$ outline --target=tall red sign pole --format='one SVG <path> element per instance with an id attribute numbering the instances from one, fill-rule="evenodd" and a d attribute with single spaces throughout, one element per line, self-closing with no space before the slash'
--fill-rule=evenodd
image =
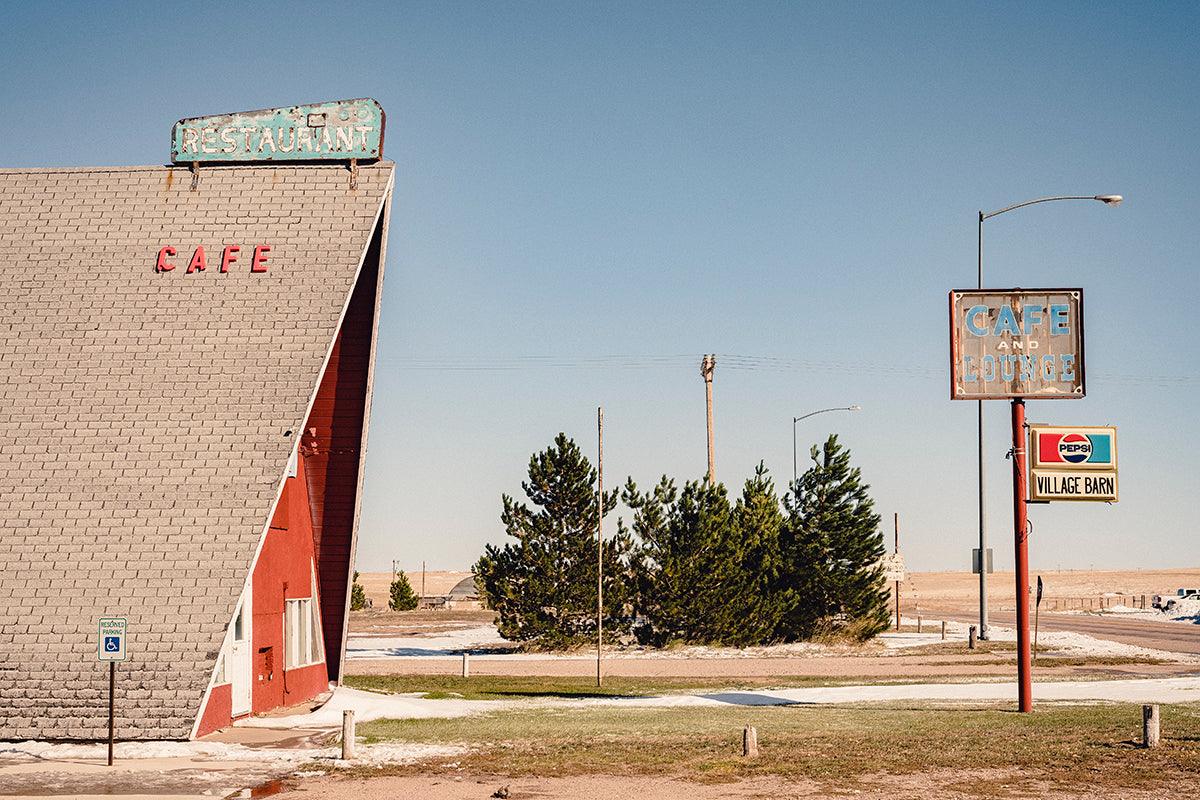
<path id="1" fill-rule="evenodd" d="M 1018 663 L 1019 712 L 1032 712 L 1032 700 L 1029 598 L 1027 499 L 1028 493 L 1026 463 L 1025 407 L 1023 398 L 1014 398 L 1012 402 L 1013 482 L 1017 638 Z"/>

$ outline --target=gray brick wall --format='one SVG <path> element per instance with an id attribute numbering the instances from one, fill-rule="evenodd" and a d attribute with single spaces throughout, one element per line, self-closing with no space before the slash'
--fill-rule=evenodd
<path id="1" fill-rule="evenodd" d="M 348 170 L 336 166 L 202 167 L 198 191 L 191 191 L 188 171 L 163 167 L 0 171 L 0 739 L 101 737 L 107 730 L 107 669 L 95 660 L 96 619 L 106 615 L 129 617 L 129 661 L 118 666 L 118 735 L 123 738 L 186 738 L 190 732 L 320 370 L 392 174 L 392 164 L 361 167 L 357 190 L 350 191 Z M 156 256 L 164 244 L 177 248 L 174 272 L 155 273 Z M 250 274 L 255 244 L 271 245 L 267 273 Z M 207 249 L 207 271 L 185 274 L 194 246 Z M 220 274 L 221 247 L 240 244 L 239 262 Z"/>

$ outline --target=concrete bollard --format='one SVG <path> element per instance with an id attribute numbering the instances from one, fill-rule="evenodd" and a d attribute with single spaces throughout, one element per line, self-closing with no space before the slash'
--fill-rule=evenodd
<path id="1" fill-rule="evenodd" d="M 342 738 L 342 760 L 353 760 L 355 757 L 355 723 L 353 710 L 344 710 L 343 715 Z"/>
<path id="2" fill-rule="evenodd" d="M 1143 705 L 1143 746 L 1147 748 L 1157 747 L 1160 743 L 1160 716 L 1159 707 L 1156 703 L 1152 705 Z"/>
<path id="3" fill-rule="evenodd" d="M 946 622 L 942 620 L 941 625 L 941 639 L 944 640 L 946 639 Z"/>
<path id="4" fill-rule="evenodd" d="M 976 648 L 977 626 L 972 625 L 969 627 L 968 638 L 968 645 L 969 649 L 973 650 Z"/>
<path id="5" fill-rule="evenodd" d="M 757 734 L 756 729 L 752 726 L 745 726 L 743 733 L 743 757 L 757 757 L 758 753 Z"/>
<path id="6" fill-rule="evenodd" d="M 461 674 L 463 678 L 468 678 L 470 673 L 469 653 L 465 652 L 462 655 L 462 669 Z"/>
<path id="7" fill-rule="evenodd" d="M 918 634 L 922 633 L 922 619 L 919 615 L 917 618 L 917 632 Z"/>

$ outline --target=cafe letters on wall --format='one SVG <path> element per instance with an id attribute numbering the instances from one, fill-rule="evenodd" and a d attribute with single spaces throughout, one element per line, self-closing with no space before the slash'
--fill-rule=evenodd
<path id="1" fill-rule="evenodd" d="M 227 245 L 220 249 L 220 256 L 215 256 L 218 248 L 214 249 L 214 263 L 219 273 L 229 273 L 240 260 L 243 248 L 238 245 Z M 268 271 L 268 257 L 272 247 L 266 244 L 257 244 L 244 249 L 251 251 L 252 255 L 246 261 L 250 273 L 264 273 Z M 174 272 L 178 265 L 173 259 L 180 252 L 173 245 L 165 245 L 159 249 L 155 263 L 155 273 Z M 204 245 L 197 245 L 192 250 L 192 254 L 187 263 L 185 274 L 207 271 L 209 264 L 207 253 Z"/>

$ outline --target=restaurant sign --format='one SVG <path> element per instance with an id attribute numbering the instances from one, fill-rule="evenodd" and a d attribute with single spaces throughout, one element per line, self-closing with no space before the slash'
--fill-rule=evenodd
<path id="1" fill-rule="evenodd" d="M 951 355 L 951 400 L 966 400 L 1022 398 L 1051 399 L 1079 399 L 1085 396 L 1084 370 L 1083 303 L 1082 289 L 952 290 L 949 295 Z"/>
<path id="2" fill-rule="evenodd" d="M 172 131 L 172 161 L 176 163 L 341 160 L 377 160 L 382 158 L 385 117 L 382 107 L 374 99 L 365 98 L 178 120 Z"/>

